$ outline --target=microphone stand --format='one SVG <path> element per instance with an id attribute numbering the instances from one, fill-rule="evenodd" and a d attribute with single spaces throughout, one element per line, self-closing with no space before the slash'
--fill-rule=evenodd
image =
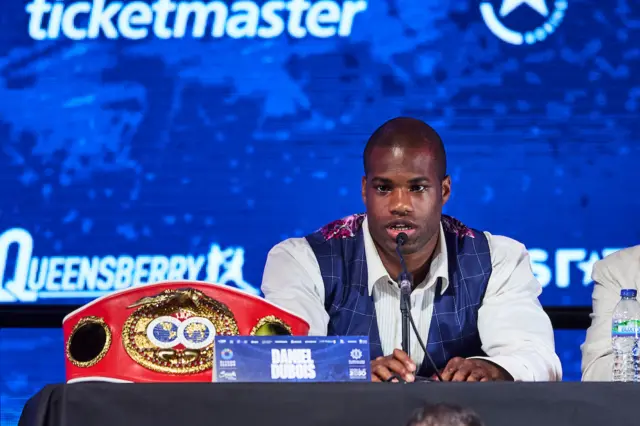
<path id="1" fill-rule="evenodd" d="M 409 341 L 410 343 L 410 326 L 412 327 L 420 345 L 424 352 L 426 358 L 434 370 L 435 374 L 439 381 L 444 381 L 438 370 L 436 365 L 427 350 L 426 346 L 420 337 L 418 330 L 410 311 L 410 297 L 412 289 L 412 280 L 411 276 L 408 272 L 404 258 L 401 251 L 401 247 L 407 242 L 408 236 L 404 233 L 400 233 L 396 238 L 396 252 L 399 258 L 401 265 L 401 272 L 398 278 L 401 292 L 401 300 L 400 305 L 402 320 L 402 350 L 410 356 Z M 396 375 L 393 375 L 389 380 L 397 379 L 403 383 L 405 381 Z"/>
<path id="2" fill-rule="evenodd" d="M 404 243 L 403 239 L 400 237 L 396 249 L 400 259 L 402 270 L 398 278 L 401 292 L 400 306 L 402 322 L 401 321 L 402 333 L 402 350 L 410 356 L 410 317 L 409 313 L 410 307 L 410 297 L 412 286 L 411 277 L 407 270 L 405 262 L 401 252 L 401 247 Z M 400 233 L 399 237 L 406 235 Z"/>

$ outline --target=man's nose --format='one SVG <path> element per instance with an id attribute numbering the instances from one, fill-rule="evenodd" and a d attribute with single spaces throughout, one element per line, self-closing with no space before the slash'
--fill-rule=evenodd
<path id="1" fill-rule="evenodd" d="M 390 206 L 390 212 L 394 214 L 405 215 L 413 211 L 412 200 L 409 191 L 401 188 L 398 188 L 393 191 L 391 195 Z"/>

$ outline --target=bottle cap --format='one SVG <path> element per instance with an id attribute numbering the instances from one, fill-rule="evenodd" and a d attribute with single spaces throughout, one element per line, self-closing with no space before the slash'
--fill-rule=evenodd
<path id="1" fill-rule="evenodd" d="M 621 297 L 626 298 L 635 298 L 637 295 L 637 290 L 633 289 L 622 289 L 621 292 Z"/>

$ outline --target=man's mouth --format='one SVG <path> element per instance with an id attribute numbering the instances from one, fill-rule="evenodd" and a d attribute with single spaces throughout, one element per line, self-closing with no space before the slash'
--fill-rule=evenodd
<path id="1" fill-rule="evenodd" d="M 409 230 L 413 229 L 413 226 L 409 225 L 406 225 L 398 224 L 396 225 L 392 225 L 388 227 L 388 228 L 392 230 L 403 231 Z"/>
<path id="2" fill-rule="evenodd" d="M 389 223 L 386 227 L 388 230 L 398 232 L 408 232 L 412 231 L 416 229 L 416 225 L 413 223 L 408 221 L 402 220 L 396 220 L 398 221 L 393 221 Z"/>

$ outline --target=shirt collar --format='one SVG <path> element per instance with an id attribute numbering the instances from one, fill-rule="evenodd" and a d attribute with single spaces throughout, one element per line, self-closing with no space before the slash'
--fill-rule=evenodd
<path id="1" fill-rule="evenodd" d="M 391 278 L 388 273 L 381 260 L 379 254 L 369 231 L 368 222 L 368 217 L 365 217 L 363 224 L 363 232 L 368 278 L 368 287 L 369 295 L 371 295 L 376 284 L 392 282 L 396 286 L 396 278 Z M 432 260 L 429 271 L 424 281 L 417 286 L 417 288 L 430 288 L 436 284 L 439 278 L 442 279 L 441 295 L 445 292 L 448 286 L 449 281 L 448 274 L 448 260 L 446 242 L 442 224 L 440 224 L 439 237 L 438 243 L 435 250 L 435 254 Z"/>

